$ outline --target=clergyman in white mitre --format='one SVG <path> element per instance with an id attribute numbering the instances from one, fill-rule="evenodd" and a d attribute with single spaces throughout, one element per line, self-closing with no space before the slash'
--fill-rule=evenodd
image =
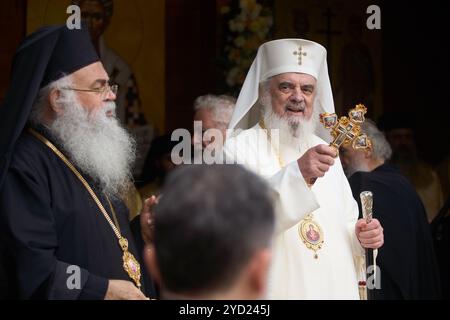
<path id="1" fill-rule="evenodd" d="M 331 138 L 330 134 L 319 126 L 319 114 L 323 112 L 334 113 L 334 103 L 328 73 L 325 48 L 315 42 L 299 39 L 283 39 L 265 43 L 259 49 L 241 90 L 229 128 L 242 130 L 231 131 L 224 147 L 224 155 L 227 163 L 239 163 L 266 178 L 274 190 L 277 210 L 276 233 L 273 245 L 273 260 L 269 275 L 267 299 L 359 299 L 358 284 L 358 270 L 356 264 L 364 255 L 364 248 L 380 248 L 383 243 L 383 232 L 379 222 L 374 218 L 370 224 L 358 219 L 358 208 L 335 150 L 325 142 Z"/>

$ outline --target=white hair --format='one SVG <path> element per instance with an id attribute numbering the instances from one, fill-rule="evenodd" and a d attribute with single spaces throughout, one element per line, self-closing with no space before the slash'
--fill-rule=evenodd
<path id="1" fill-rule="evenodd" d="M 203 109 L 211 110 L 213 116 L 213 120 L 220 126 L 224 128 L 227 128 L 231 119 L 234 109 L 236 103 L 236 99 L 234 97 L 226 95 L 222 95 L 218 96 L 209 94 L 207 95 L 199 96 L 194 103 L 194 111 L 196 112 Z"/>
<path id="2" fill-rule="evenodd" d="M 116 106 L 112 101 L 105 102 L 101 111 L 97 113 L 89 112 L 87 108 L 83 107 L 77 97 L 75 91 L 62 89 L 71 86 L 71 79 L 69 75 L 52 83 L 40 90 L 38 97 L 33 107 L 29 120 L 32 125 L 43 125 L 48 129 L 56 143 L 68 157 L 76 167 L 93 179 L 100 189 L 105 193 L 112 196 L 118 196 L 126 192 L 132 181 L 131 169 L 135 158 L 135 141 L 119 124 L 116 118 L 107 116 L 108 111 L 114 113 Z M 45 124 L 42 117 L 49 104 L 49 96 L 53 90 L 59 90 L 59 96 L 56 101 L 64 111 L 53 122 Z"/>
<path id="3" fill-rule="evenodd" d="M 57 80 L 52 82 L 46 86 L 41 89 L 40 90 L 36 99 L 34 103 L 28 120 L 32 125 L 44 125 L 44 119 L 43 119 L 45 111 L 48 107 L 49 103 L 49 98 L 51 93 L 56 90 L 63 92 L 63 88 L 72 86 L 72 80 L 70 75 L 67 75 Z"/>
<path id="4" fill-rule="evenodd" d="M 392 150 L 390 146 L 385 137 L 384 133 L 379 130 L 374 122 L 370 119 L 366 119 L 362 126 L 362 131 L 370 138 L 372 142 L 372 146 L 373 158 L 381 160 L 387 160 L 391 158 L 392 154 Z"/>

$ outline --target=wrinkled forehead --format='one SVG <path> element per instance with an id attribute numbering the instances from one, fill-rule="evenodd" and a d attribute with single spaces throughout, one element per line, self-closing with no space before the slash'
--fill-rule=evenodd
<path id="1" fill-rule="evenodd" d="M 305 73 L 300 73 L 291 72 L 287 73 L 284 73 L 276 75 L 270 78 L 270 81 L 273 83 L 289 82 L 294 83 L 306 84 L 315 85 L 317 81 L 316 82 L 316 78 L 309 74 Z"/>
<path id="2" fill-rule="evenodd" d="M 95 62 L 72 73 L 72 79 L 76 82 L 91 83 L 96 81 L 100 79 L 108 81 L 109 77 L 101 62 Z"/>

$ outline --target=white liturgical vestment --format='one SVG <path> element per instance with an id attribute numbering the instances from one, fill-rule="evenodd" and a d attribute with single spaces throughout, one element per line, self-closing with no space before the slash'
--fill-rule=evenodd
<path id="1" fill-rule="evenodd" d="M 309 145 L 297 150 L 284 148 L 277 150 L 268 138 L 266 131 L 258 125 L 244 131 L 238 135 L 228 139 L 224 147 L 224 153 L 227 163 L 239 163 L 267 179 L 274 192 L 276 200 L 276 230 L 273 245 L 273 257 L 269 277 L 267 297 L 271 299 L 359 299 L 357 269 L 354 263 L 365 253 L 355 235 L 355 226 L 358 216 L 358 208 L 338 158 L 323 178 L 319 178 L 310 189 L 301 174 L 296 160 L 308 149 L 316 145 L 326 143 L 317 136 L 311 137 Z M 299 223 L 308 213 L 313 213 L 314 221 L 318 223 L 323 231 L 324 241 L 322 248 L 317 251 L 318 258 L 314 259 L 314 251 L 306 247 L 301 238 L 298 229 Z"/>

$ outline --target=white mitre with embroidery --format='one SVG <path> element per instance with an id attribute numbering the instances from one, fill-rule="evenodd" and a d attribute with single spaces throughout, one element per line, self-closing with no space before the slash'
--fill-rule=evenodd
<path id="1" fill-rule="evenodd" d="M 330 113 L 334 113 L 334 105 L 326 58 L 327 54 L 326 49 L 319 44 L 308 40 L 300 39 L 281 39 L 268 42 L 261 45 L 248 73 L 237 101 L 236 106 L 228 129 L 247 129 L 254 126 L 260 119 L 260 111 L 254 106 L 258 99 L 259 91 L 259 84 L 269 78 L 280 74 L 292 72 L 309 74 L 317 80 L 316 89 L 316 95 L 314 108 L 318 108 L 320 113 L 326 112 Z M 316 126 L 316 134 L 326 141 L 330 141 L 330 134 L 320 126 Z"/>

